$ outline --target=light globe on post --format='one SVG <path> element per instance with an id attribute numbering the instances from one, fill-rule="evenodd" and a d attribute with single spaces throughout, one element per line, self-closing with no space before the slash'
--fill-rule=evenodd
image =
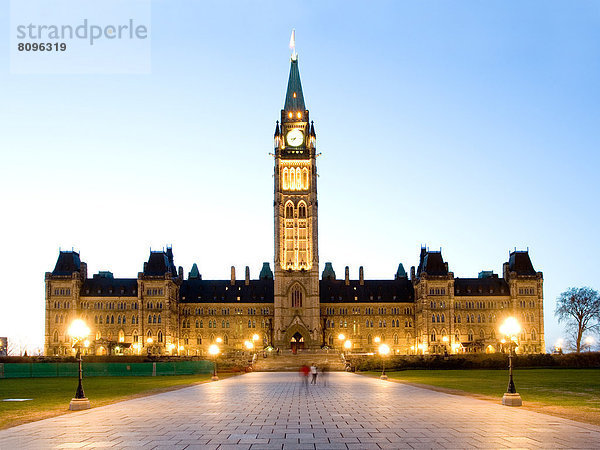
<path id="1" fill-rule="evenodd" d="M 343 349 L 344 341 L 346 338 L 344 334 L 342 333 L 340 333 L 337 338 L 340 343 L 340 348 L 343 353 Z"/>
<path id="2" fill-rule="evenodd" d="M 346 340 L 343 345 L 344 349 L 349 353 L 352 347 L 352 342 L 350 340 Z"/>
<path id="3" fill-rule="evenodd" d="M 89 401 L 85 396 L 82 384 L 82 363 L 81 346 L 88 342 L 87 338 L 90 333 L 90 329 L 82 319 L 76 319 L 71 324 L 67 332 L 67 334 L 73 339 L 73 348 L 77 350 L 76 359 L 77 357 L 79 368 L 78 381 L 78 385 L 75 396 L 71 401 L 69 405 L 69 410 L 80 410 L 89 409 L 91 406 Z"/>
<path id="4" fill-rule="evenodd" d="M 595 342 L 593 337 L 591 336 L 587 336 L 584 341 L 585 343 L 588 348 L 588 352 L 591 352 L 591 349 L 594 343 Z"/>
<path id="5" fill-rule="evenodd" d="M 501 326 L 499 330 L 502 335 L 504 335 L 509 345 L 509 381 L 507 391 L 504 395 L 502 400 L 502 404 L 508 406 L 522 406 L 522 400 L 520 396 L 517 392 L 513 380 L 513 361 L 512 361 L 514 345 L 521 330 L 521 327 L 517 320 L 513 317 L 508 317 Z"/>
<path id="6" fill-rule="evenodd" d="M 385 344 L 381 344 L 378 349 L 378 351 L 382 359 L 382 373 L 380 377 L 380 379 L 385 380 L 389 379 L 385 373 L 385 358 L 390 352 L 390 350 L 389 346 Z"/>
<path id="7" fill-rule="evenodd" d="M 214 357 L 213 372 L 212 381 L 216 381 L 218 380 L 217 371 L 217 363 L 216 358 L 220 351 L 219 347 L 215 344 L 211 344 L 213 345 L 210 345 L 208 351 L 210 355 Z"/>

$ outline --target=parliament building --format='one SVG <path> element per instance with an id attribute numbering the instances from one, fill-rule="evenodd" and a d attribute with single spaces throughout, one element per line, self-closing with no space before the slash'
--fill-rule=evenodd
<path id="1" fill-rule="evenodd" d="M 374 352 L 378 340 L 386 343 L 394 354 L 433 354 L 502 351 L 498 327 L 505 317 L 512 316 L 518 319 L 522 328 L 517 351 L 523 353 L 545 353 L 543 310 L 543 275 L 534 269 L 528 251 L 512 251 L 499 274 L 484 270 L 473 278 L 456 278 L 440 252 L 421 248 L 418 263 L 407 272 L 401 263 L 392 279 L 367 280 L 360 266 L 358 279 L 350 279 L 348 267 L 338 276 L 329 262 L 319 271 L 316 131 L 305 105 L 300 79 L 297 55 L 293 52 L 284 106 L 274 134 L 274 262 L 264 262 L 257 279 L 251 278 L 249 268 L 239 277 L 232 266 L 229 279 L 205 281 L 194 263 L 186 277 L 182 267 L 176 267 L 172 248 L 151 252 L 137 278 L 116 278 L 108 270 L 88 277 L 86 264 L 75 251 L 60 251 L 54 270 L 45 274 L 45 355 L 71 355 L 71 342 L 66 330 L 73 319 L 82 318 L 91 329 L 87 353 L 99 354 L 207 355 L 208 346 L 218 341 L 223 353 L 245 350 L 245 344 L 253 339 L 257 348 L 299 349 L 340 348 L 340 333 L 350 342 L 352 352 Z"/>

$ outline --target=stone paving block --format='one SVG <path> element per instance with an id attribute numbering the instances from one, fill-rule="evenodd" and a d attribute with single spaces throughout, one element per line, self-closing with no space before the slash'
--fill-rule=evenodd
<path id="1" fill-rule="evenodd" d="M 236 448 L 312 448 L 500 448 L 509 447 L 532 448 L 600 448 L 600 427 L 504 406 L 463 396 L 455 396 L 406 385 L 390 383 L 346 373 L 331 373 L 329 386 L 311 386 L 307 393 L 300 391 L 295 373 L 252 373 L 237 377 L 69 414 L 0 431 L 0 449 L 27 448 L 189 448 L 215 449 Z"/>

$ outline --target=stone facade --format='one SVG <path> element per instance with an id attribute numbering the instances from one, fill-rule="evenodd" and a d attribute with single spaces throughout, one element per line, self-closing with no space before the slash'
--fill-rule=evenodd
<path id="1" fill-rule="evenodd" d="M 274 274 L 268 263 L 264 263 L 258 279 L 251 279 L 248 267 L 243 279 L 237 279 L 233 266 L 229 280 L 203 280 L 195 263 L 186 279 L 182 268 L 175 267 L 172 249 L 151 253 L 137 279 L 114 278 L 111 272 L 101 272 L 88 278 L 87 267 L 76 252 L 60 252 L 54 271 L 46 273 L 46 318 L 45 351 L 47 355 L 72 354 L 67 329 L 72 319 L 83 318 L 91 329 L 87 353 L 206 355 L 209 344 L 218 343 L 224 352 L 245 350 L 250 341 L 258 348 L 271 347 L 294 350 L 327 346 L 339 348 L 348 339 L 354 352 L 374 352 L 378 341 L 386 342 L 396 354 L 413 354 L 504 351 L 498 329 L 504 318 L 512 316 L 519 320 L 523 328 L 517 352 L 544 352 L 543 293 L 543 274 L 534 270 L 528 251 L 511 251 L 500 276 L 490 272 L 481 272 L 477 278 L 456 278 L 440 253 L 422 248 L 418 266 L 412 266 L 409 277 L 401 263 L 392 280 L 365 280 L 362 266 L 357 279 L 350 279 L 347 266 L 344 278 L 338 280 L 330 262 L 319 277 L 316 131 L 304 103 L 297 57 L 292 57 L 284 108 L 275 129 L 274 144 Z"/>

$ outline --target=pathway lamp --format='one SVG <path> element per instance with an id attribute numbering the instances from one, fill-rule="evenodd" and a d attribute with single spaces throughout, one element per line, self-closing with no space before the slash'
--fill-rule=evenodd
<path id="1" fill-rule="evenodd" d="M 216 381 L 219 379 L 217 375 L 217 356 L 220 352 L 220 351 L 219 347 L 215 344 L 211 344 L 208 350 L 209 354 L 213 356 L 214 358 L 213 370 L 212 381 Z"/>
<path id="2" fill-rule="evenodd" d="M 509 381 L 507 391 L 504 395 L 502 400 L 502 404 L 508 406 L 522 406 L 522 400 L 520 396 L 517 392 L 513 380 L 513 362 L 512 360 L 514 344 L 516 343 L 518 334 L 521 330 L 520 324 L 518 322 L 514 317 L 508 317 L 501 326 L 499 330 L 502 335 L 504 335 L 509 345 Z"/>
<path id="3" fill-rule="evenodd" d="M 554 352 L 560 354 L 562 354 L 563 340 L 564 339 L 558 339 L 555 344 L 554 348 Z"/>
<path id="4" fill-rule="evenodd" d="M 147 341 L 147 352 L 149 356 L 151 353 L 151 347 L 153 343 L 153 339 L 152 337 L 148 337 L 146 343 Z"/>
<path id="5" fill-rule="evenodd" d="M 385 380 L 389 379 L 385 373 L 385 357 L 389 354 L 390 350 L 389 346 L 385 344 L 381 344 L 378 349 L 379 354 L 381 355 L 382 361 L 382 373 L 380 377 L 380 379 Z"/>
<path id="6" fill-rule="evenodd" d="M 344 334 L 340 333 L 337 338 L 340 342 L 340 346 L 343 353 L 343 349 L 344 341 L 346 338 Z"/>
<path id="7" fill-rule="evenodd" d="M 220 344 L 224 341 L 223 340 L 221 337 L 217 337 L 216 339 L 216 343 L 219 344 Z"/>
<path id="8" fill-rule="evenodd" d="M 377 345 L 378 344 L 381 342 L 381 338 L 378 336 L 377 335 L 374 339 L 374 341 Z"/>
<path id="9" fill-rule="evenodd" d="M 587 336 L 584 341 L 585 343 L 588 348 L 588 352 L 591 352 L 591 349 L 594 343 L 594 338 L 590 336 Z"/>
<path id="10" fill-rule="evenodd" d="M 352 342 L 350 340 L 346 340 L 343 345 L 344 348 L 348 353 L 352 347 Z"/>
<path id="11" fill-rule="evenodd" d="M 80 319 L 75 319 L 69 327 L 67 334 L 73 339 L 73 346 L 77 351 L 76 357 L 78 361 L 79 370 L 78 379 L 78 385 L 75 396 L 71 401 L 69 405 L 69 410 L 80 410 L 89 409 L 91 406 L 89 401 L 85 396 L 82 384 L 82 363 L 81 346 L 85 344 L 86 339 L 90 332 L 89 328 L 84 321 Z"/>

